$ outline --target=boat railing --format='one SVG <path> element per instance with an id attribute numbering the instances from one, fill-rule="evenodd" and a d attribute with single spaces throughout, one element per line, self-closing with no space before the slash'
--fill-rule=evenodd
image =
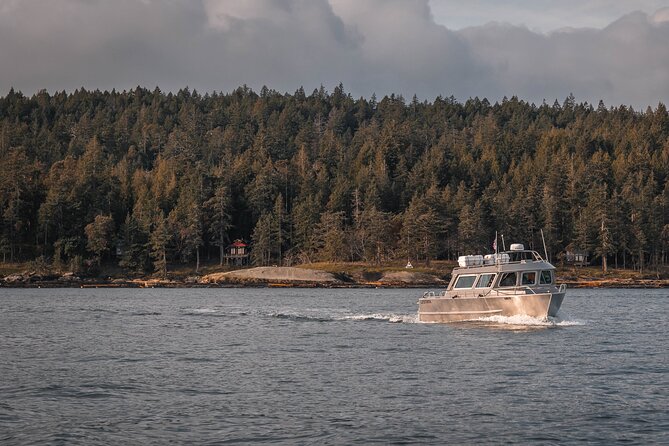
<path id="1" fill-rule="evenodd" d="M 500 294 L 518 294 L 518 291 L 522 290 L 529 291 L 531 292 L 525 294 L 537 294 L 534 289 L 533 289 L 529 286 L 516 286 L 514 287 L 507 288 L 501 289 L 496 289 L 496 291 Z"/>
<path id="2" fill-rule="evenodd" d="M 494 292 L 498 294 L 507 295 L 511 295 L 518 294 L 518 291 L 525 290 L 526 294 L 537 294 L 537 291 L 531 287 L 527 285 L 517 286 L 505 288 L 490 288 L 481 294 L 478 295 L 478 297 L 485 297 Z M 433 291 L 425 291 L 422 297 L 423 298 L 446 297 L 449 293 L 447 289 L 437 294 Z M 561 284 L 558 289 L 558 293 L 564 293 L 566 290 L 566 284 Z M 540 294 L 541 293 L 546 291 L 539 290 Z"/>
<path id="3" fill-rule="evenodd" d="M 439 297 L 444 297 L 446 296 L 448 292 L 445 290 L 438 294 L 433 291 L 425 291 L 422 297 L 424 298 Z"/>

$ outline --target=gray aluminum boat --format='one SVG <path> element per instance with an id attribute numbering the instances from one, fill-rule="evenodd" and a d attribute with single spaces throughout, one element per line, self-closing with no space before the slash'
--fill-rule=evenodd
<path id="1" fill-rule="evenodd" d="M 555 284 L 555 267 L 533 250 L 525 250 L 522 244 L 513 244 L 510 251 L 484 256 L 463 256 L 459 258 L 459 266 L 453 270 L 452 278 L 446 291 L 439 294 L 427 291 L 418 302 L 418 319 L 423 322 L 451 322 L 471 320 L 498 315 L 503 316 L 525 315 L 542 319 L 556 316 L 565 296 L 566 286 Z"/>

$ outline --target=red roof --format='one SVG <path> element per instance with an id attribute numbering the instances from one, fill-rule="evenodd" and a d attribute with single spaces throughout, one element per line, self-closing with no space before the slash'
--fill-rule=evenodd
<path id="1" fill-rule="evenodd" d="M 229 246 L 234 247 L 245 247 L 248 245 L 240 241 L 235 241 Z"/>

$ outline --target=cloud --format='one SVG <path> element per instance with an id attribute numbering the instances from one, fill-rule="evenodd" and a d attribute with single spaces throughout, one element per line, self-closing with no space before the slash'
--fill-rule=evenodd
<path id="1" fill-rule="evenodd" d="M 669 9 L 658 10 L 655 14 L 631 13 L 600 29 L 572 28 L 545 34 L 523 26 L 495 23 L 453 31 L 435 22 L 428 0 L 245 0 L 118 0 L 111 2 L 100 0 L 0 0 L 0 94 L 13 86 L 29 94 L 45 87 L 51 91 L 76 88 L 127 89 L 139 85 L 173 91 L 188 85 L 201 91 L 228 91 L 244 83 L 258 90 L 263 85 L 288 93 L 302 86 L 309 91 L 323 84 L 330 90 L 341 81 L 354 96 L 397 93 L 432 100 L 436 95 L 453 96 L 461 100 L 476 96 L 497 100 L 514 95 L 535 102 L 561 100 L 573 92 L 578 100 L 594 102 L 603 99 L 609 106 L 623 103 L 641 107 L 669 101 Z"/>
<path id="2" fill-rule="evenodd" d="M 466 44 L 458 35 L 433 21 L 427 1 L 379 0 L 362 2 L 355 0 L 332 0 L 333 11 L 347 24 L 354 27 L 361 36 L 358 52 L 360 59 L 358 65 L 362 76 L 351 78 L 344 83 L 351 88 L 368 95 L 374 92 L 383 94 L 393 92 L 409 96 L 416 94 L 424 98 L 449 93 L 449 83 L 455 80 L 462 85 L 484 81 L 478 77 L 478 66 L 471 58 Z"/>
<path id="3" fill-rule="evenodd" d="M 131 88 L 139 84 L 151 85 L 166 84 L 172 87 L 181 86 L 191 74 L 184 64 L 189 58 L 186 54 L 191 47 L 199 45 L 198 36 L 200 24 L 206 17 L 203 11 L 188 6 L 187 2 L 161 2 L 160 7 L 151 2 L 135 0 L 118 0 L 111 2 L 92 0 L 55 0 L 45 1 L 24 0 L 3 3 L 0 13 L 0 60 L 4 61 L 0 76 L 0 89 L 6 90 L 11 86 L 30 92 L 43 88 L 51 90 L 72 89 L 83 86 L 90 88 Z"/>
<path id="4" fill-rule="evenodd" d="M 651 22 L 658 24 L 669 22 L 669 7 L 665 8 L 660 9 L 654 13 L 651 17 Z"/>
<path id="5" fill-rule="evenodd" d="M 508 23 L 518 26 L 525 26 L 532 30 L 545 33 L 564 28 L 603 28 L 624 15 L 634 11 L 650 13 L 668 5 L 666 0 L 549 0 L 468 0 L 464 2 L 460 0 L 429 0 L 436 22 L 453 29 L 460 29 L 472 26 L 479 26 L 492 22 Z"/>
<path id="6" fill-rule="evenodd" d="M 563 98 L 571 92 L 579 99 L 596 103 L 600 98 L 609 104 L 628 104 L 640 107 L 655 105 L 660 101 L 666 102 L 669 97 L 669 55 L 669 23 L 660 22 L 642 13 L 633 13 L 619 19 L 602 30 L 588 29 L 575 29 L 555 32 L 547 35 L 530 31 L 525 28 L 506 25 L 492 24 L 461 31 L 461 35 L 469 42 L 471 51 L 480 60 L 488 63 L 489 76 L 498 80 L 494 90 L 486 93 L 491 96 L 503 92 L 512 93 L 537 102 L 543 99 L 550 100 Z"/>

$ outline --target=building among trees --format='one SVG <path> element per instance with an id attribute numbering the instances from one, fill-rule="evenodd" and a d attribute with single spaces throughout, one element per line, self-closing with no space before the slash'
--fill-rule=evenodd
<path id="1" fill-rule="evenodd" d="M 249 246 L 240 239 L 238 239 L 226 247 L 226 253 L 225 255 L 226 265 L 240 266 L 244 266 L 249 264 L 250 254 Z"/>
<path id="2" fill-rule="evenodd" d="M 589 252 L 584 250 L 567 250 L 564 254 L 563 258 L 565 263 L 570 265 L 579 266 L 587 266 L 590 264 L 589 259 Z"/>

